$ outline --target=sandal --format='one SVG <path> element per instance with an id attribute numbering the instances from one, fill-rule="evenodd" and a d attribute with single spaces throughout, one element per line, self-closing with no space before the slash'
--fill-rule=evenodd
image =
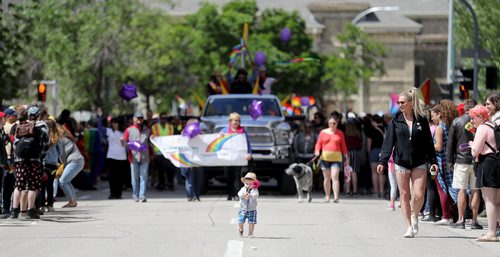
<path id="1" fill-rule="evenodd" d="M 63 208 L 73 208 L 77 206 L 77 205 L 76 201 L 75 203 L 68 203 L 65 205 L 61 207 Z"/>
<path id="2" fill-rule="evenodd" d="M 486 235 L 480 235 L 482 236 L 478 237 L 477 241 L 480 242 L 498 242 L 500 241 L 498 237 L 494 236 L 493 237 L 489 237 Z"/>
<path id="3" fill-rule="evenodd" d="M 242 237 L 243 235 L 243 230 L 238 229 L 238 236 Z"/>

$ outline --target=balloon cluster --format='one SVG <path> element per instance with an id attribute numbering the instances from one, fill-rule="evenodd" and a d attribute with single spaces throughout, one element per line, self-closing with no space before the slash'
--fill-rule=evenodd
<path id="1" fill-rule="evenodd" d="M 252 119 L 255 120 L 259 117 L 262 116 L 263 112 L 263 105 L 262 101 L 253 100 L 250 106 L 249 113 Z"/>
<path id="2" fill-rule="evenodd" d="M 199 122 L 194 122 L 187 125 L 186 126 L 182 132 L 182 135 L 191 138 L 191 139 L 195 137 L 199 134 L 201 133 L 200 124 Z"/>

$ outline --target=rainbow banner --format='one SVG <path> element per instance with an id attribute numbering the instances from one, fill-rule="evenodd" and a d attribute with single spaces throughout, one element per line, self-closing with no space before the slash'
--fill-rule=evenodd
<path id="1" fill-rule="evenodd" d="M 246 166 L 247 162 L 246 157 L 248 153 L 246 137 L 244 134 L 204 134 L 191 138 L 179 135 L 156 137 L 150 137 L 151 142 L 160 150 L 164 157 L 168 159 L 177 167 L 217 166 Z"/>

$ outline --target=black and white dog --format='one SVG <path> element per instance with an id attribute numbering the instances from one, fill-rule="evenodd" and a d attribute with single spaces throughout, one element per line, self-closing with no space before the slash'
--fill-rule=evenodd
<path id="1" fill-rule="evenodd" d="M 312 190 L 313 180 L 313 176 L 312 169 L 308 165 L 300 163 L 293 163 L 285 170 L 286 174 L 293 176 L 295 181 L 298 194 L 298 201 L 301 202 L 303 201 L 303 191 L 307 191 L 307 196 L 308 202 L 311 202 L 312 198 L 311 194 Z"/>

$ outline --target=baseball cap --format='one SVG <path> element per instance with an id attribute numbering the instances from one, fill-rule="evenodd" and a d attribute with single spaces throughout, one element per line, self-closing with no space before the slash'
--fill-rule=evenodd
<path id="1" fill-rule="evenodd" d="M 17 116 L 17 112 L 11 107 L 7 107 L 9 108 L 6 108 L 3 112 L 5 116 Z"/>
<path id="2" fill-rule="evenodd" d="M 29 107 L 28 106 L 27 112 L 28 116 L 38 116 L 40 113 L 40 108 L 38 106 L 34 105 Z"/>
<path id="3" fill-rule="evenodd" d="M 134 115 L 134 118 L 144 118 L 143 114 L 142 113 L 138 111 L 138 113 L 137 111 Z"/>

